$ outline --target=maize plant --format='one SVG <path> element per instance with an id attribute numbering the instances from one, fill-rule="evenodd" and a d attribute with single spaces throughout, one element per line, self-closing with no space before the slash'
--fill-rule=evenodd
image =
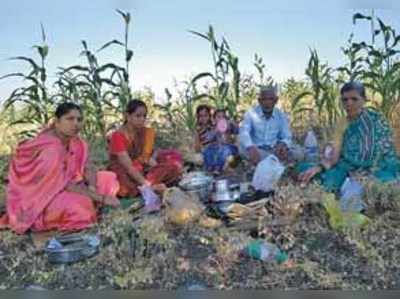
<path id="1" fill-rule="evenodd" d="M 209 31 L 205 34 L 194 31 L 189 31 L 192 33 L 206 40 L 210 43 L 211 54 L 214 68 L 213 72 L 204 72 L 197 75 L 192 79 L 192 85 L 203 79 L 210 79 L 212 84 L 209 91 L 203 96 L 212 100 L 217 108 L 222 108 L 226 109 L 230 117 L 237 119 L 238 117 L 237 108 L 240 103 L 240 86 L 241 74 L 239 70 L 239 59 L 232 51 L 226 39 L 222 37 L 222 41 L 217 40 L 213 27 L 210 24 Z"/>
<path id="2" fill-rule="evenodd" d="M 206 94 L 199 94 L 196 83 L 192 81 L 183 81 L 183 88 L 178 91 L 177 107 L 174 111 L 176 119 L 179 123 L 181 123 L 192 132 L 195 130 L 197 121 L 196 116 L 196 112 L 197 102 L 206 97 Z"/>
<path id="3" fill-rule="evenodd" d="M 114 76 L 117 76 L 118 82 L 115 88 L 114 99 L 116 98 L 117 102 L 114 107 L 116 113 L 122 114 L 127 104 L 132 98 L 130 76 L 130 64 L 133 57 L 133 51 L 129 47 L 129 29 L 131 17 L 130 13 L 124 12 L 120 10 L 116 11 L 122 16 L 124 23 L 124 40 L 122 41 L 115 39 L 103 45 L 98 51 L 101 51 L 112 45 L 123 47 L 124 53 L 125 66 L 124 68 L 114 65 L 112 67 L 112 72 L 111 79 L 112 81 Z"/>
<path id="4" fill-rule="evenodd" d="M 377 107 L 389 120 L 393 121 L 396 116 L 400 101 L 400 35 L 390 26 L 384 23 L 379 17 L 375 17 L 373 13 L 370 15 L 363 15 L 357 12 L 353 17 L 353 22 L 355 26 L 358 20 L 365 20 L 370 23 L 371 31 L 371 42 L 362 41 L 352 43 L 351 48 L 353 51 L 357 50 L 361 53 L 362 59 L 360 62 L 362 69 L 360 77 L 364 81 L 366 86 L 371 90 L 373 94 L 378 96 Z M 378 27 L 375 28 L 377 22 Z"/>
<path id="5" fill-rule="evenodd" d="M 28 85 L 16 88 L 4 102 L 4 106 L 5 110 L 13 110 L 17 109 L 20 113 L 21 117 L 14 119 L 10 124 L 10 126 L 22 125 L 24 129 L 18 133 L 23 137 L 29 137 L 33 135 L 42 127 L 48 124 L 52 116 L 54 108 L 54 98 L 48 94 L 47 81 L 46 59 L 48 55 L 49 48 L 46 42 L 46 35 L 43 25 L 41 25 L 42 43 L 33 47 L 38 53 L 40 58 L 39 62 L 31 57 L 21 56 L 9 58 L 13 60 L 23 61 L 29 64 L 29 71 L 25 73 L 18 72 L 5 75 L 0 78 L 1 79 L 12 77 L 22 78 Z"/>
<path id="6" fill-rule="evenodd" d="M 123 112 L 127 104 L 132 97 L 129 82 L 129 64 L 133 56 L 133 51 L 128 48 L 128 42 L 130 14 L 118 10 L 117 12 L 123 17 L 125 25 L 125 34 L 124 42 L 115 39 L 104 44 L 97 52 L 101 51 L 112 45 L 122 46 L 124 48 L 125 60 L 125 66 L 123 67 L 113 63 L 99 64 L 95 53 L 89 49 L 86 41 L 82 41 L 83 50 L 80 54 L 86 58 L 87 65 L 74 65 L 63 69 L 59 74 L 59 79 L 56 83 L 61 92 L 57 95 L 66 99 L 76 101 L 84 107 L 86 120 L 84 130 L 84 134 L 89 137 L 99 135 L 105 137 L 109 129 L 122 120 Z"/>
<path id="7" fill-rule="evenodd" d="M 353 81 L 362 79 L 363 72 L 363 68 L 362 64 L 364 60 L 363 56 L 361 54 L 362 46 L 358 45 L 353 42 L 354 34 L 351 34 L 348 40 L 347 47 L 342 47 L 342 51 L 348 61 L 344 66 L 337 68 L 337 70 L 342 76 L 340 81 Z"/>
<path id="8" fill-rule="evenodd" d="M 307 110 L 312 109 L 316 109 L 316 111 L 320 124 L 332 127 L 338 118 L 340 118 L 343 113 L 339 101 L 338 86 L 334 76 L 334 70 L 325 63 L 321 63 L 318 54 L 316 50 L 310 49 L 310 57 L 307 68 L 305 72 L 310 82 L 313 102 L 311 106 L 307 107 Z M 297 104 L 301 102 L 298 98 L 297 100 Z"/>
<path id="9" fill-rule="evenodd" d="M 291 123 L 294 130 L 298 132 L 303 130 L 310 121 L 306 116 L 304 112 L 310 112 L 313 110 L 309 106 L 312 99 L 311 95 L 312 95 L 309 85 L 303 81 L 299 81 L 293 78 L 290 78 L 283 83 L 282 88 L 281 96 L 283 99 L 282 105 L 285 111 L 290 112 L 291 118 Z"/>

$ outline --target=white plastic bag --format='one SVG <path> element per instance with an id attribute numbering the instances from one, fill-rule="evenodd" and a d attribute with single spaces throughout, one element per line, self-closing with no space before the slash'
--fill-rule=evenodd
<path id="1" fill-rule="evenodd" d="M 164 194 L 164 199 L 166 206 L 166 216 L 168 221 L 174 224 L 181 225 L 185 225 L 193 222 L 199 219 L 205 208 L 200 202 L 197 197 L 195 199 L 192 195 L 177 188 L 169 188 Z"/>
<path id="2" fill-rule="evenodd" d="M 268 156 L 257 165 L 252 181 L 252 185 L 256 190 L 260 190 L 266 192 L 268 192 L 274 189 L 276 185 L 283 173 L 286 168 L 281 164 L 279 160 L 276 156 L 272 154 Z"/>
<path id="3" fill-rule="evenodd" d="M 340 193 L 340 207 L 342 211 L 356 212 L 360 212 L 362 210 L 366 207 L 364 202 L 362 198 L 364 194 L 364 189 L 362 185 L 356 180 L 352 178 L 347 177 L 341 188 Z"/>

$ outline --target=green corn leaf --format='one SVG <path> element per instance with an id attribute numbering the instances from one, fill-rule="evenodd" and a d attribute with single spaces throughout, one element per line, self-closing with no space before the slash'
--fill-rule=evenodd
<path id="1" fill-rule="evenodd" d="M 210 78 L 215 81 L 216 81 L 216 80 L 213 75 L 214 74 L 212 74 L 208 72 L 204 72 L 202 73 L 201 73 L 197 75 L 191 80 L 191 84 L 193 85 L 194 84 L 199 80 L 205 78 Z"/>
<path id="2" fill-rule="evenodd" d="M 367 16 L 360 13 L 357 13 L 353 15 L 353 24 L 356 24 L 356 21 L 359 20 L 364 20 L 362 19 L 368 20 L 372 20 L 372 17 L 371 16 Z"/>
<path id="3" fill-rule="evenodd" d="M 188 32 L 198 36 L 209 41 L 211 39 L 206 35 L 195 31 L 189 30 L 188 30 Z"/>
<path id="4" fill-rule="evenodd" d="M 306 92 L 303 92 L 298 95 L 292 100 L 292 104 L 291 105 L 292 109 L 294 109 L 298 106 L 301 101 L 302 100 L 308 96 L 311 96 L 312 94 L 312 93 L 308 91 L 304 91 Z"/>
<path id="5" fill-rule="evenodd" d="M 125 47 L 124 43 L 123 43 L 120 41 L 115 39 L 113 40 L 108 42 L 98 49 L 97 52 L 99 52 L 108 47 L 112 45 L 118 45 L 124 47 Z"/>
<path id="6" fill-rule="evenodd" d="M 12 57 L 8 59 L 13 60 L 20 60 L 28 62 L 32 67 L 36 71 L 40 69 L 40 68 L 33 59 L 32 59 L 28 57 L 20 56 L 16 56 L 18 57 Z"/>
<path id="7" fill-rule="evenodd" d="M 11 74 L 4 75 L 0 77 L 0 80 L 11 77 L 24 77 L 26 76 L 22 73 L 9 73 Z"/>
<path id="8" fill-rule="evenodd" d="M 132 58 L 134 53 L 132 50 L 127 50 L 126 55 L 126 60 L 127 62 L 131 61 Z"/>
<path id="9" fill-rule="evenodd" d="M 126 24 L 129 24 L 130 23 L 130 19 L 131 19 L 130 13 L 126 13 L 118 9 L 116 11 L 122 16 Z"/>
<path id="10" fill-rule="evenodd" d="M 80 71 L 89 72 L 89 68 L 87 67 L 82 66 L 78 65 L 74 65 L 66 68 L 61 68 L 62 72 L 62 74 L 64 74 L 71 71 Z"/>
<path id="11" fill-rule="evenodd" d="M 38 52 L 42 59 L 45 59 L 47 57 L 49 49 L 47 45 L 42 45 L 44 46 L 36 46 L 32 47 L 35 48 L 39 51 Z"/>

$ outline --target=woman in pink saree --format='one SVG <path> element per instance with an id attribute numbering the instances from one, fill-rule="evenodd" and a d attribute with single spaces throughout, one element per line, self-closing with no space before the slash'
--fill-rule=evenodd
<path id="1" fill-rule="evenodd" d="M 91 172 L 87 166 L 88 154 L 88 145 L 78 135 L 82 125 L 81 107 L 73 103 L 63 103 L 57 107 L 54 125 L 43 131 L 33 139 L 20 143 L 10 164 L 9 175 L 9 183 L 7 188 L 6 213 L 0 220 L 0 227 L 8 227 L 17 233 L 22 234 L 30 230 L 35 232 L 52 230 L 67 231 L 75 231 L 90 227 L 98 219 L 94 202 L 101 204 L 117 206 L 119 202 L 115 197 L 119 187 L 115 173 L 103 171 L 97 173 Z"/>

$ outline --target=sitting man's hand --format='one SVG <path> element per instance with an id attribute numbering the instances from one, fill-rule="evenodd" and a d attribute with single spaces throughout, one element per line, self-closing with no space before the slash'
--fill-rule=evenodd
<path id="1" fill-rule="evenodd" d="M 274 152 L 277 157 L 278 157 L 280 161 L 286 161 L 288 160 L 289 150 L 288 146 L 284 143 L 283 142 L 279 142 L 275 145 L 274 150 Z"/>
<path id="2" fill-rule="evenodd" d="M 251 163 L 254 165 L 256 165 L 260 162 L 261 158 L 260 152 L 259 151 L 257 147 L 258 146 L 252 146 L 247 149 Z"/>
<path id="3" fill-rule="evenodd" d="M 299 175 L 299 181 L 303 184 L 308 184 L 312 178 L 322 171 L 321 167 L 319 166 L 315 166 L 303 172 Z"/>

